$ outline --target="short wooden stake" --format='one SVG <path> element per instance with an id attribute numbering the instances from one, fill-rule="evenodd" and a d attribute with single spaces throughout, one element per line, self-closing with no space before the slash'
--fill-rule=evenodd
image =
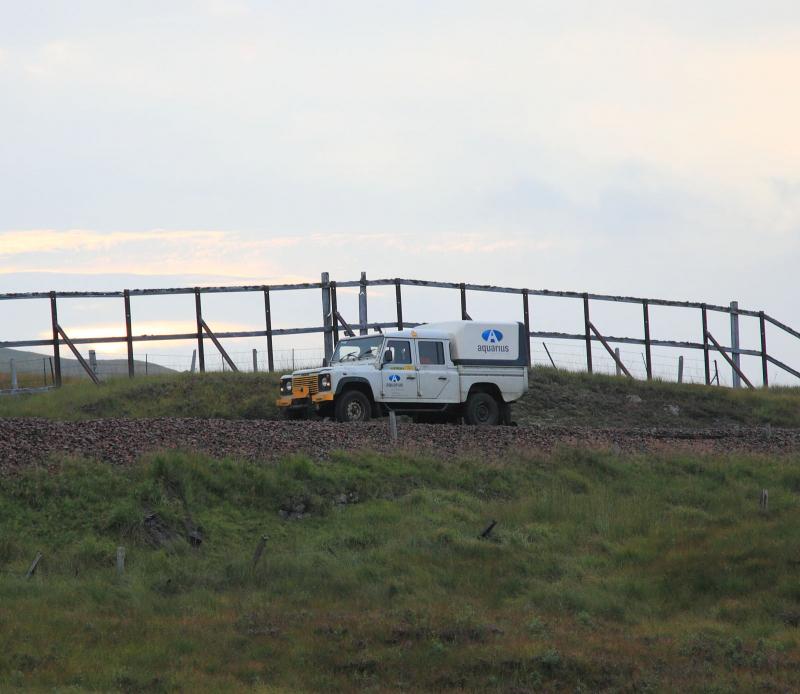
<path id="1" fill-rule="evenodd" d="M 253 348 L 252 351 L 253 373 L 257 373 L 258 371 L 258 360 L 257 349 Z"/>
<path id="2" fill-rule="evenodd" d="M 769 495 L 767 489 L 762 489 L 761 491 L 759 505 L 761 510 L 765 512 L 768 511 Z"/>
<path id="3" fill-rule="evenodd" d="M 616 347 L 614 351 L 616 356 L 615 364 L 616 370 L 616 376 L 621 376 L 622 374 L 620 365 L 621 361 L 621 357 L 620 348 Z"/>
<path id="4" fill-rule="evenodd" d="M 684 357 L 679 355 L 678 364 L 678 383 L 681 384 L 683 383 L 684 363 Z"/>
<path id="5" fill-rule="evenodd" d="M 392 410 L 390 410 L 388 415 L 389 419 L 389 424 L 390 436 L 392 443 L 396 444 L 398 441 L 398 437 L 397 418 L 396 413 Z"/>
<path id="6" fill-rule="evenodd" d="M 26 574 L 26 579 L 30 579 L 35 573 L 42 557 L 43 556 L 41 552 L 37 552 L 35 557 L 28 570 Z"/>
<path id="7" fill-rule="evenodd" d="M 123 575 L 125 570 L 125 565 L 126 551 L 124 546 L 118 546 L 116 553 L 116 569 L 118 575 Z"/>
<path id="8" fill-rule="evenodd" d="M 252 568 L 255 569 L 260 560 L 265 548 L 268 539 L 268 535 L 262 535 L 259 541 L 253 556 L 252 563 Z"/>
<path id="9" fill-rule="evenodd" d="M 485 539 L 489 537 L 497 523 L 497 520 L 492 520 L 488 526 L 481 532 L 480 538 Z"/>

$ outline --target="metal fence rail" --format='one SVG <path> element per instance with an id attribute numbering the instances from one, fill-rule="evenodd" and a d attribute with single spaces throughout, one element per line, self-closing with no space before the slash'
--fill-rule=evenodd
<path id="1" fill-rule="evenodd" d="M 769 386 L 768 365 L 773 365 L 800 379 L 800 371 L 776 359 L 767 350 L 767 324 L 800 341 L 800 332 L 761 311 L 741 309 L 735 301 L 728 306 L 697 302 L 626 296 L 407 279 L 400 278 L 368 280 L 364 272 L 358 280 L 333 281 L 323 272 L 319 283 L 142 289 L 102 292 L 41 292 L 0 294 L 0 301 L 46 299 L 50 301 L 52 335 L 51 339 L 0 341 L 0 347 L 52 347 L 56 386 L 61 384 L 60 347 L 67 346 L 76 356 L 91 378 L 92 372 L 74 345 L 91 344 L 127 343 L 128 376 L 135 376 L 133 349 L 134 342 L 181 340 L 196 340 L 200 372 L 205 370 L 205 340 L 209 340 L 233 370 L 237 368 L 220 343 L 219 339 L 265 337 L 267 345 L 267 369 L 275 371 L 273 338 L 279 336 L 321 333 L 323 337 L 325 357 L 329 359 L 341 332 L 366 334 L 369 329 L 402 328 L 420 324 L 404 320 L 402 286 L 457 290 L 460 294 L 461 318 L 468 321 L 468 292 L 515 294 L 521 296 L 520 317 L 530 338 L 582 341 L 585 345 L 587 371 L 593 372 L 592 343 L 600 343 L 624 373 L 629 371 L 611 348 L 610 343 L 644 346 L 646 378 L 653 378 L 651 347 L 661 347 L 702 350 L 706 383 L 711 384 L 710 351 L 717 351 L 732 368 L 734 387 L 742 382 L 753 387 L 741 369 L 740 358 L 743 354 L 761 359 L 763 386 Z M 58 321 L 58 299 L 123 299 L 125 334 L 111 337 L 87 337 L 70 339 Z M 135 334 L 130 302 L 132 296 L 195 295 L 196 332 L 187 333 L 155 334 Z M 217 332 L 203 319 L 201 297 L 205 294 L 262 292 L 264 303 L 264 330 Z M 275 292 L 318 289 L 321 293 L 322 325 L 273 329 L 271 303 Z M 576 333 L 532 330 L 530 305 L 532 297 L 555 297 L 582 301 L 585 331 Z M 690 309 L 700 312 L 701 342 L 655 339 L 650 336 L 650 306 Z M 591 302 L 637 304 L 642 307 L 643 338 L 605 335 L 591 319 Z M 392 321 L 368 321 L 367 289 L 371 287 L 394 286 L 396 311 Z M 348 323 L 338 309 L 337 292 L 341 288 L 359 288 L 359 320 Z M 741 348 L 739 344 L 739 320 L 741 316 L 759 319 L 760 349 Z M 731 345 L 724 346 L 708 329 L 708 312 L 729 314 L 731 326 Z"/>

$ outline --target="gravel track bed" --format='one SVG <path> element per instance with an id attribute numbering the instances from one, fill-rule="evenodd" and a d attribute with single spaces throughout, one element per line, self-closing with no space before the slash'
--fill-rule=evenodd
<path id="1" fill-rule="evenodd" d="M 289 453 L 304 453 L 321 460 L 336 450 L 364 450 L 387 451 L 392 449 L 385 420 L 362 424 L 340 424 L 316 421 L 277 421 L 161 418 L 155 419 L 106 419 L 75 422 L 21 418 L 0 420 L 0 470 L 48 461 L 53 456 L 74 455 L 119 464 L 130 464 L 149 452 L 167 449 L 195 450 L 215 457 L 228 456 L 268 462 Z M 558 445 L 612 448 L 632 452 L 679 450 L 701 453 L 749 452 L 783 454 L 800 451 L 800 430 L 761 427 L 695 430 L 667 429 L 598 429 L 566 427 L 477 427 L 400 423 L 400 446 L 411 451 L 449 457 L 473 453 L 494 458 L 509 452 L 547 451 Z"/>

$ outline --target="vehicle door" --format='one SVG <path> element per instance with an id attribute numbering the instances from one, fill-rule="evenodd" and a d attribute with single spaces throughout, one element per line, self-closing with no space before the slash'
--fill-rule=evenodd
<path id="1" fill-rule="evenodd" d="M 385 344 L 384 351 L 391 353 L 392 357 L 391 361 L 383 363 L 381 370 L 382 396 L 385 401 L 414 401 L 418 400 L 417 383 L 417 370 L 412 349 L 412 343 L 410 339 L 401 339 L 388 339 Z"/>
<path id="2" fill-rule="evenodd" d="M 446 340 L 428 339 L 417 339 L 418 365 L 418 391 L 420 400 L 443 402 L 458 402 L 458 386 L 457 371 L 450 361 L 449 354 L 449 344 Z"/>

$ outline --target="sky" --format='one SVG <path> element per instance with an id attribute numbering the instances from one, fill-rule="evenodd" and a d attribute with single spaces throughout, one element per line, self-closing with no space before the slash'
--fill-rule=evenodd
<path id="1" fill-rule="evenodd" d="M 258 2 L 210 0 L 154 2 L 0 0 L 0 291 L 315 281 L 326 270 L 335 279 L 395 276 L 706 301 L 762 309 L 798 328 L 796 269 L 800 258 L 800 4 L 766 0 L 539 2 L 451 0 Z M 0 304 L 0 340 L 39 335 L 49 327 L 40 310 L 9 308 Z M 119 311 L 92 305 L 67 313 L 71 330 L 109 329 Z M 217 323 L 243 326 L 255 322 L 245 301 L 218 307 Z M 140 311 L 150 324 L 192 320 L 177 304 L 174 312 L 149 305 Z M 572 331 L 573 311 L 542 307 L 541 315 L 557 329 Z M 285 322 L 317 319 L 318 307 L 287 303 Z M 436 318 L 458 303 L 436 295 L 417 309 Z M 629 316 L 608 316 L 609 331 L 636 332 Z M 687 318 L 663 318 L 674 331 L 696 329 L 694 314 Z M 782 358 L 800 360 L 800 349 L 777 338 Z"/>

